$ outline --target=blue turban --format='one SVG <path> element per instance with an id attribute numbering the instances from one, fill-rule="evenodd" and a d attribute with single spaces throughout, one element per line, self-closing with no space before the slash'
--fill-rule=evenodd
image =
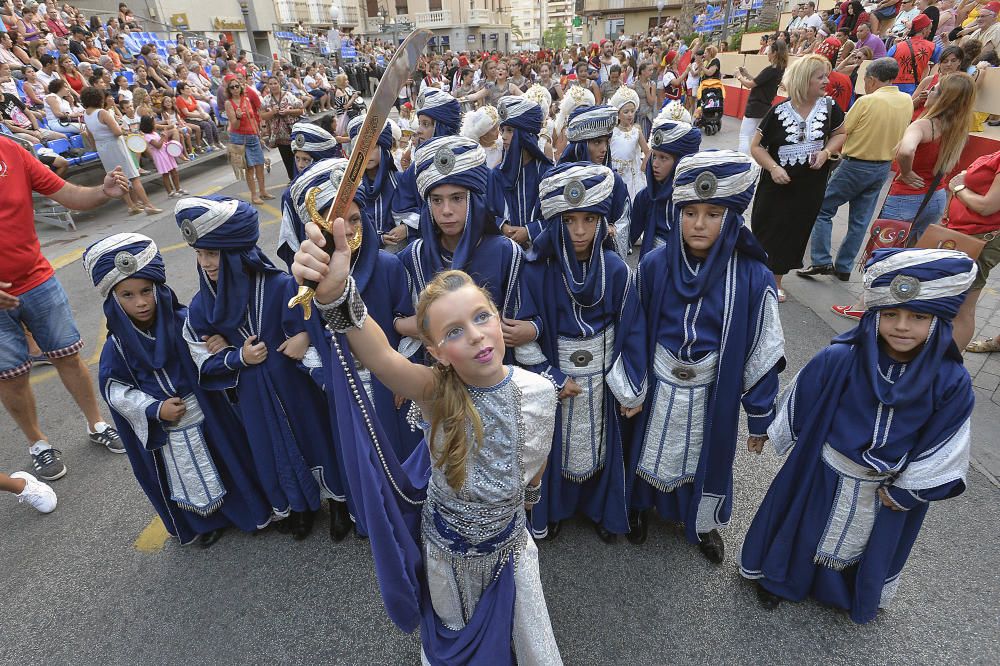
<path id="1" fill-rule="evenodd" d="M 577 303 L 584 307 L 596 305 L 604 296 L 605 266 L 602 248 L 614 250 L 616 246 L 608 234 L 608 217 L 611 213 L 615 176 L 610 168 L 588 162 L 562 163 L 550 170 L 542 180 L 539 190 L 542 213 L 547 223 L 543 231 L 534 241 L 528 256 L 531 261 L 541 258 L 554 258 L 561 263 L 563 274 L 574 277 L 565 283 Z M 594 212 L 601 216 L 589 260 L 581 262 L 576 256 L 567 226 L 561 222 L 563 213 L 576 211 Z"/>
<path id="2" fill-rule="evenodd" d="M 677 160 L 699 151 L 702 137 L 700 130 L 687 123 L 666 119 L 661 116 L 654 121 L 649 139 L 649 148 L 672 155 Z M 673 173 L 669 173 L 665 182 L 657 182 L 653 174 L 652 159 L 647 159 L 645 170 L 647 184 L 644 199 L 648 197 L 649 210 L 644 212 L 652 217 L 646 225 L 647 232 L 644 238 L 640 256 L 644 256 L 655 247 L 656 230 L 665 230 L 670 226 L 666 216 L 673 190 Z M 647 205 L 647 201 L 641 201 L 641 205 Z M 633 229 L 636 234 L 641 230 Z"/>
<path id="3" fill-rule="evenodd" d="M 258 213 L 252 206 L 240 200 L 215 195 L 204 197 L 186 197 L 179 200 L 175 207 L 175 218 L 184 240 L 195 249 L 220 250 L 220 263 L 217 284 L 213 285 L 199 265 L 201 292 L 206 303 L 208 323 L 228 339 L 239 339 L 238 329 L 244 322 L 251 292 L 252 277 L 248 273 L 281 273 L 256 245 L 259 235 Z"/>
<path id="4" fill-rule="evenodd" d="M 533 158 L 546 165 L 552 165 L 551 161 L 538 145 L 538 138 L 543 128 L 543 113 L 540 104 L 519 96 L 505 96 L 498 99 L 497 109 L 501 127 L 509 127 L 513 129 L 513 136 L 499 169 L 504 178 L 506 189 L 513 189 L 522 167 L 522 150 L 527 150 Z M 535 190 L 536 184 L 529 184 L 529 191 Z"/>
<path id="5" fill-rule="evenodd" d="M 709 150 L 682 158 L 675 168 L 672 199 L 673 219 L 678 222 L 672 226 L 668 250 L 673 256 L 674 273 L 671 277 L 681 298 L 686 302 L 694 302 L 721 279 L 733 252 L 739 251 L 766 263 L 766 254 L 744 224 L 743 214 L 753 197 L 760 168 L 745 154 L 730 150 Z M 697 203 L 713 204 L 727 209 L 718 238 L 702 262 L 691 261 L 687 255 L 682 234 L 681 212 L 684 206 Z M 702 263 L 696 271 L 692 269 L 692 263 Z"/>
<path id="6" fill-rule="evenodd" d="M 435 121 L 434 137 L 450 136 L 459 134 L 461 122 L 461 107 L 458 101 L 450 94 L 435 88 L 429 87 L 419 94 L 416 100 L 415 109 L 418 116 L 424 115 Z"/>
<path id="7" fill-rule="evenodd" d="M 315 124 L 308 122 L 297 122 L 292 126 L 290 136 L 292 150 L 306 152 L 312 157 L 314 161 L 339 156 L 339 144 L 332 134 Z M 298 175 L 297 168 L 294 168 L 293 178 Z"/>
<path id="8" fill-rule="evenodd" d="M 417 189 L 423 201 L 421 208 L 419 230 L 423 242 L 420 249 L 421 259 L 426 271 L 437 272 L 448 266 L 440 254 L 437 228 L 432 219 L 427 197 L 435 187 L 446 183 L 469 189 L 469 202 L 466 223 L 462 236 L 450 262 L 450 268 L 462 270 L 471 258 L 483 235 L 501 233 L 495 222 L 495 214 L 490 212 L 485 200 L 485 196 L 489 171 L 484 150 L 476 141 L 460 136 L 434 137 L 416 149 L 414 159 Z"/>
<path id="9" fill-rule="evenodd" d="M 393 143 L 393 136 L 391 122 L 387 120 L 375 143 L 386 151 L 391 150 Z M 348 124 L 348 133 L 351 140 L 351 146 L 352 150 L 356 141 L 355 141 L 366 118 L 366 114 L 362 114 L 351 120 Z"/>
<path id="10" fill-rule="evenodd" d="M 610 137 L 618 120 L 618 110 L 613 107 L 605 105 L 579 107 L 572 112 L 569 118 L 566 129 L 568 144 L 560 158 L 560 162 L 592 162 L 587 143 L 590 140 L 603 137 Z M 604 166 L 611 166 L 610 146 L 605 156 Z"/>
<path id="11" fill-rule="evenodd" d="M 166 283 L 164 262 L 153 240 L 146 236 L 135 233 L 122 233 L 113 235 L 89 246 L 83 256 L 83 265 L 98 290 L 105 299 L 103 307 L 108 327 L 127 353 L 130 361 L 149 370 L 163 368 L 172 352 L 176 329 L 174 322 L 175 313 L 183 309 Z M 147 279 L 153 282 L 156 301 L 156 314 L 152 334 L 154 339 L 150 355 L 149 338 L 141 335 L 118 301 L 113 289 L 115 285 L 129 278 Z"/>
<path id="12" fill-rule="evenodd" d="M 337 195 L 349 161 L 340 157 L 316 162 L 297 180 L 294 187 L 290 188 L 292 205 L 297 218 L 307 223 L 311 218 L 305 200 L 311 191 L 316 191 L 315 208 L 318 213 L 323 213 L 332 205 Z M 374 270 L 380 245 L 380 241 L 367 210 L 367 200 L 364 190 L 359 187 L 355 192 L 353 200 L 359 207 L 362 220 L 362 244 L 352 258 L 352 267 L 351 271 L 359 290 L 363 292 Z"/>
<path id="13" fill-rule="evenodd" d="M 976 263 L 963 252 L 943 249 L 890 248 L 876 250 L 866 266 L 864 277 L 864 301 L 867 309 L 857 327 L 835 338 L 833 344 L 851 344 L 857 347 L 852 375 L 866 377 L 879 401 L 888 407 L 913 403 L 930 395 L 932 386 L 944 359 L 949 358 L 961 364 L 962 357 L 952 338 L 952 321 L 957 314 L 977 273 Z M 929 335 L 921 350 L 907 365 L 906 371 L 893 382 L 885 381 L 878 369 L 880 354 L 878 328 L 881 311 L 890 308 L 901 308 L 934 316 Z"/>
<path id="14" fill-rule="evenodd" d="M 392 120 L 385 124 L 375 143 L 380 147 L 380 161 L 374 179 L 369 179 L 366 174 L 358 190 L 363 190 L 365 195 L 368 199 L 373 200 L 380 194 L 389 177 L 388 173 L 397 171 L 395 162 L 391 153 L 394 138 Z M 350 121 L 348 129 L 351 140 L 350 147 L 352 152 L 365 117 L 363 114 Z"/>
<path id="15" fill-rule="evenodd" d="M 414 158 L 417 190 L 422 198 L 426 200 L 429 191 L 438 185 L 447 184 L 459 185 L 481 195 L 486 193 L 489 170 L 487 166 L 485 153 L 478 142 L 459 136 L 434 137 L 417 148 Z"/>

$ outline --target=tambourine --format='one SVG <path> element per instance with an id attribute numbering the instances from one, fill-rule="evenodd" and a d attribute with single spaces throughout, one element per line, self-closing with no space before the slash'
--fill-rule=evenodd
<path id="1" fill-rule="evenodd" d="M 177 141 L 168 141 L 166 144 L 166 152 L 171 156 L 175 158 L 182 156 L 184 152 L 183 146 Z"/>
<path id="2" fill-rule="evenodd" d="M 126 147 L 131 151 L 138 154 L 141 154 L 145 152 L 147 148 L 147 143 L 143 136 L 135 134 L 127 136 L 125 140 Z"/>

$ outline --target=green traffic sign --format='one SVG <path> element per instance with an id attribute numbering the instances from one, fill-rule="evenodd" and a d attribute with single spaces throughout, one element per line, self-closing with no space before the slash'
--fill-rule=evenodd
<path id="1" fill-rule="evenodd" d="M 582 18 L 578 16 L 575 16 L 572 21 L 573 28 L 574 27 L 581 27 L 582 25 Z"/>

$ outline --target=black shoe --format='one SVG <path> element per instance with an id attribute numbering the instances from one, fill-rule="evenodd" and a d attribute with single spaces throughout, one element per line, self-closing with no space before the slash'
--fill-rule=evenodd
<path id="1" fill-rule="evenodd" d="M 772 593 L 767 590 L 758 582 L 756 592 L 758 601 L 761 607 L 769 611 L 775 610 L 780 604 L 782 599 L 779 596 Z"/>
<path id="2" fill-rule="evenodd" d="M 300 541 L 306 539 L 312 531 L 313 524 L 315 519 L 314 512 L 309 511 L 303 512 L 293 512 L 287 520 L 291 520 L 290 531 L 294 540 Z"/>
<path id="3" fill-rule="evenodd" d="M 845 272 L 835 271 L 835 275 L 840 281 L 847 282 L 850 280 L 851 275 L 851 271 Z"/>
<path id="4" fill-rule="evenodd" d="M 61 478 L 66 475 L 67 470 L 61 459 L 61 451 L 50 447 L 41 451 L 37 454 L 32 454 L 32 467 L 34 471 L 34 475 L 45 481 L 53 481 Z"/>
<path id="5" fill-rule="evenodd" d="M 830 263 L 825 265 L 812 265 L 807 268 L 797 270 L 796 273 L 801 277 L 811 278 L 822 275 L 829 275 L 834 273 L 834 267 Z"/>
<path id="6" fill-rule="evenodd" d="M 220 539 L 226 528 L 220 528 L 210 532 L 199 535 L 196 540 L 199 546 L 204 549 L 210 548 L 214 544 Z"/>
<path id="7" fill-rule="evenodd" d="M 561 530 L 561 521 L 556 521 L 548 524 L 548 530 L 546 535 L 544 539 L 546 541 L 551 541 L 555 540 L 558 536 Z"/>
<path id="8" fill-rule="evenodd" d="M 717 529 L 713 529 L 707 533 L 699 534 L 700 540 L 698 547 L 702 554 L 713 564 L 721 564 L 724 559 L 724 543 Z"/>
<path id="9" fill-rule="evenodd" d="M 648 521 L 646 511 L 629 511 L 629 522 L 630 532 L 626 535 L 629 542 L 636 545 L 640 545 L 646 542 L 648 533 Z"/>
<path id="10" fill-rule="evenodd" d="M 331 499 L 327 501 L 330 511 L 330 528 L 329 526 L 330 538 L 335 542 L 340 542 L 350 533 L 352 526 L 346 502 L 339 502 Z"/>
<path id="11" fill-rule="evenodd" d="M 610 532 L 599 523 L 594 523 L 594 527 L 597 534 L 604 543 L 611 544 L 616 544 L 618 539 L 616 534 Z"/>

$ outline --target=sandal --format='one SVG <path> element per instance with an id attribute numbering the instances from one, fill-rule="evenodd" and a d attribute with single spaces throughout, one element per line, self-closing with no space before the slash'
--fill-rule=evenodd
<path id="1" fill-rule="evenodd" d="M 252 204 L 259 205 L 263 204 L 265 202 L 261 199 L 257 198 L 252 198 L 251 201 Z"/>
<path id="2" fill-rule="evenodd" d="M 836 305 L 831 306 L 831 310 L 838 315 L 849 319 L 860 320 L 864 314 L 864 310 L 856 310 L 850 305 Z"/>
<path id="3" fill-rule="evenodd" d="M 966 351 L 974 353 L 985 353 L 1000 352 L 1000 341 L 995 337 L 972 341 L 965 348 Z"/>
<path id="4" fill-rule="evenodd" d="M 136 215 L 143 212 L 144 209 L 141 207 L 133 207 L 128 209 L 128 215 L 131 216 Z"/>
<path id="5" fill-rule="evenodd" d="M 265 192 L 265 193 L 261 194 L 259 198 L 267 200 L 271 200 L 275 199 L 275 196 Z"/>
<path id="6" fill-rule="evenodd" d="M 781 288 L 777 288 L 777 299 L 779 303 L 784 303 L 787 299 L 787 293 Z"/>

